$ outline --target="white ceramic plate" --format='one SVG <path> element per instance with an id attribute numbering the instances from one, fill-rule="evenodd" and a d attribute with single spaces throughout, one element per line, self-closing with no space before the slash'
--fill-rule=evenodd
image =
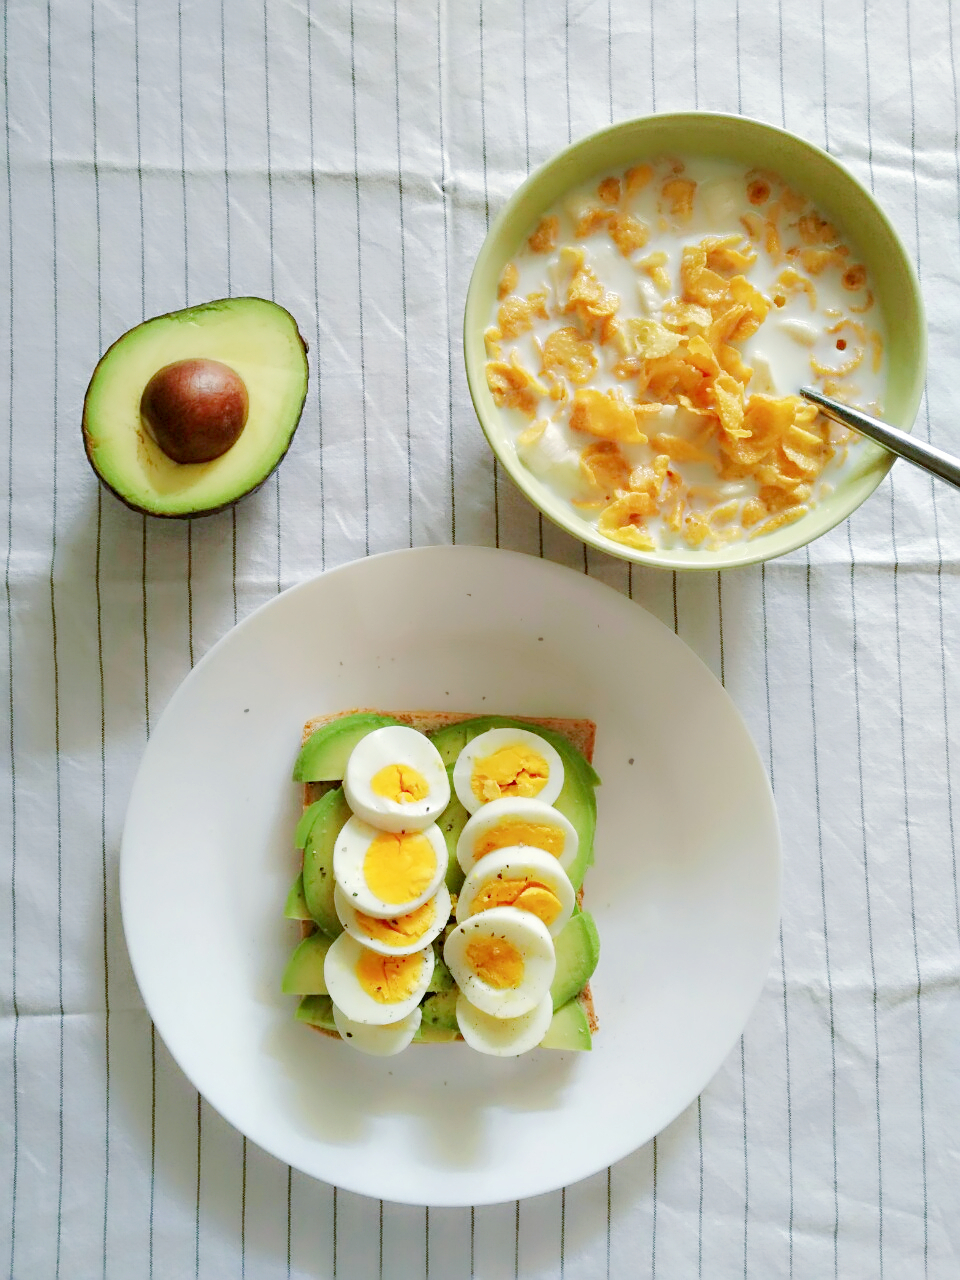
<path id="1" fill-rule="evenodd" d="M 776 815 L 765 773 L 741 718 L 723 689 L 693 653 L 655 618 L 612 590 L 568 569 L 514 553 L 461 546 L 392 553 L 350 564 L 292 589 L 259 610 L 216 645 L 178 689 L 150 739 L 129 804 L 121 857 L 121 899 L 126 939 L 143 998 L 170 1052 L 205 1099 L 248 1137 L 291 1166 L 349 1190 L 400 1202 L 441 1206 L 491 1203 L 546 1192 L 592 1174 L 648 1141 L 694 1100 L 736 1042 L 766 978 L 778 923 L 781 868 Z M 307 717 L 356 706 L 591 717 L 598 725 L 596 765 L 601 776 L 596 864 L 586 876 L 586 901 L 600 929 L 602 955 L 593 986 L 601 1027 L 589 1054 L 538 1050 L 518 1059 L 489 1059 L 460 1045 L 414 1046 L 393 1059 L 367 1058 L 293 1020 L 295 998 L 280 995 L 280 976 L 299 931 L 281 913 L 297 865 L 291 842 L 300 800 L 289 775 Z"/>

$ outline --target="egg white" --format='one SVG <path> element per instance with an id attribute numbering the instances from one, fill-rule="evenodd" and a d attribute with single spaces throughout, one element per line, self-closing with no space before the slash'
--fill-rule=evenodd
<path id="1" fill-rule="evenodd" d="M 516 1017 L 502 1018 L 491 1016 L 470 1003 L 461 992 L 456 1004 L 456 1016 L 459 1030 L 465 1042 L 476 1051 L 495 1056 L 517 1056 L 534 1048 L 543 1040 L 553 1018 L 553 1005 L 549 992 L 531 1010 Z"/>
<path id="2" fill-rule="evenodd" d="M 575 903 L 575 892 L 569 879 L 553 855 L 542 850 L 524 846 L 502 849 L 487 855 L 474 865 L 473 869 L 467 876 L 458 898 L 455 917 L 459 924 L 471 917 L 477 895 L 493 880 L 529 879 L 541 883 L 553 892 L 560 902 L 560 911 L 556 919 L 547 926 L 550 935 L 555 937 L 570 919 Z M 527 914 L 532 914 L 523 907 L 516 907 Z M 497 908 L 488 908 L 484 915 Z"/>
<path id="3" fill-rule="evenodd" d="M 357 919 L 357 910 L 352 901 L 348 899 L 338 885 L 334 891 L 334 906 L 337 916 L 347 932 L 363 945 L 382 954 L 398 955 L 411 954 L 428 946 L 441 932 L 449 919 L 451 907 L 450 893 L 442 882 L 431 901 L 434 909 L 431 923 L 427 931 L 414 941 L 404 946 L 393 946 L 369 935 Z M 380 917 L 380 919 L 392 919 L 396 917 Z M 398 915 L 406 914 L 399 911 Z"/>
<path id="4" fill-rule="evenodd" d="M 518 797 L 506 797 L 481 806 L 466 822 L 457 843 L 457 857 L 462 870 L 469 875 L 476 862 L 475 848 L 479 840 L 507 819 L 519 819 L 540 825 L 549 825 L 563 834 L 563 849 L 557 861 L 566 872 L 575 860 L 578 846 L 578 833 L 568 819 L 555 808 L 541 800 Z"/>
<path id="5" fill-rule="evenodd" d="M 344 795 L 351 810 L 367 822 L 389 832 L 422 830 L 437 819 L 449 803 L 450 795 L 449 779 L 442 758 L 433 743 L 417 730 L 402 724 L 377 729 L 360 740 L 349 756 L 343 782 Z M 370 783 L 380 770 L 391 765 L 405 765 L 416 770 L 428 785 L 427 794 L 421 799 L 401 802 L 376 794 Z"/>
<path id="6" fill-rule="evenodd" d="M 445 877 L 448 861 L 448 854 L 443 834 L 435 823 L 418 833 L 428 840 L 434 853 L 436 866 L 430 880 L 421 893 L 404 902 L 390 903 L 381 898 L 369 887 L 364 872 L 364 860 L 369 846 L 384 832 L 354 815 L 348 819 L 335 841 L 333 863 L 335 881 L 346 899 L 357 909 L 367 914 L 387 918 L 408 913 L 434 896 Z"/>
<path id="7" fill-rule="evenodd" d="M 556 954 L 551 936 L 545 925 L 530 913 L 509 906 L 493 908 L 458 924 L 448 936 L 444 946 L 443 957 L 461 992 L 471 1004 L 494 1017 L 511 1018 L 527 1013 L 537 1005 L 549 990 L 556 970 Z M 487 983 L 474 972 L 467 957 L 467 948 L 472 941 L 485 938 L 503 939 L 512 944 L 521 954 L 524 964 L 523 979 L 518 987 L 501 989 Z"/>
<path id="8" fill-rule="evenodd" d="M 354 1049 L 375 1056 L 392 1056 L 400 1052 L 410 1044 L 421 1023 L 422 1013 L 419 1006 L 398 1022 L 385 1025 L 374 1025 L 358 1022 L 347 1017 L 335 1003 L 333 1009 L 334 1022 L 342 1039 Z"/>
<path id="9" fill-rule="evenodd" d="M 485 804 L 474 792 L 471 783 L 476 761 L 488 757 L 500 749 L 516 744 L 521 744 L 537 752 L 545 761 L 548 767 L 548 779 L 535 798 L 551 806 L 559 795 L 563 786 L 564 774 L 562 760 L 553 746 L 540 736 L 530 731 L 513 728 L 496 728 L 480 734 L 469 742 L 459 754 L 453 770 L 453 784 L 457 797 L 469 813 L 473 814 Z"/>
<path id="10" fill-rule="evenodd" d="M 357 966 L 366 948 L 345 931 L 334 940 L 327 952 L 324 964 L 324 977 L 331 1000 L 346 1017 L 363 1024 L 386 1025 L 398 1022 L 408 1016 L 418 1006 L 430 983 L 435 963 L 434 951 L 429 947 L 420 953 L 422 964 L 420 976 L 416 986 L 407 998 L 391 1003 L 384 1003 L 377 1000 L 364 989 L 357 976 Z"/>

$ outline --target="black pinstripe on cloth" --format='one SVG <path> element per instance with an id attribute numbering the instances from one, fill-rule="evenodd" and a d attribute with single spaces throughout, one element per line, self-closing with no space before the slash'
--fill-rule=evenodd
<path id="1" fill-rule="evenodd" d="M 956 1028 L 960 1004 L 960 915 L 953 794 L 960 640 L 960 507 L 922 476 L 899 470 L 852 519 L 804 551 L 758 569 L 676 578 L 591 554 L 543 520 L 500 474 L 475 423 L 459 356 L 460 314 L 472 264 L 489 223 L 522 177 L 573 138 L 629 115 L 700 107 L 769 119 L 827 148 L 877 194 L 918 264 L 932 327 L 929 383 L 917 430 L 956 452 L 960 273 L 960 146 L 954 17 L 950 0 L 870 0 L 850 6 L 605 0 L 589 6 L 533 0 L 384 7 L 365 0 L 169 4 L 11 0 L 4 8 L 3 393 L 6 653 L 0 1019 L 0 1254 L 15 1280 L 99 1276 L 597 1277 L 956 1276 L 960 1105 Z M 742 711 L 774 783 L 785 847 L 784 916 L 767 988 L 740 1041 L 705 1092 L 655 1142 L 588 1180 L 534 1200 L 458 1210 L 395 1207 L 311 1182 L 237 1135 L 186 1082 L 145 1016 L 127 961 L 119 916 L 117 866 L 125 803 L 145 740 L 179 681 L 227 629 L 287 585 L 369 553 L 444 541 L 519 549 L 589 572 L 652 611 L 704 658 Z M 230 513 L 180 525 L 137 517 L 96 486 L 79 442 L 82 391 L 101 349 L 144 317 L 204 299 L 253 293 L 289 306 L 311 343 L 311 387 L 301 427 L 278 477 Z"/>

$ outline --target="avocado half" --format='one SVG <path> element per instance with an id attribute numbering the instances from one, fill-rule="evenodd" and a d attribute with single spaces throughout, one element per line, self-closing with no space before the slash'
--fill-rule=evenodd
<path id="1" fill-rule="evenodd" d="M 225 509 L 262 485 L 284 457 L 300 419 L 308 385 L 307 348 L 289 311 L 270 301 L 251 296 L 219 300 L 150 319 L 127 332 L 106 351 L 95 369 L 84 399 L 83 432 L 87 457 L 102 483 L 133 510 L 162 517 L 185 518 L 206 515 Z M 176 362 L 195 359 L 216 361 L 234 370 L 246 386 L 249 406 L 245 424 L 236 442 L 223 455 L 202 463 L 178 463 L 166 455 L 145 428 L 139 411 L 144 390 L 157 371 Z"/>

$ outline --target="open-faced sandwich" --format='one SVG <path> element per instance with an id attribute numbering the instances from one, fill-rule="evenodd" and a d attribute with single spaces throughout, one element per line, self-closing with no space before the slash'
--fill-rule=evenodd
<path id="1" fill-rule="evenodd" d="M 283 974 L 282 991 L 301 996 L 297 1018 L 370 1054 L 392 1055 L 413 1042 L 463 1041 L 482 1053 L 512 1057 L 535 1047 L 588 1050 L 597 1025 L 589 983 L 600 953 L 594 920 L 582 905 L 582 881 L 593 855 L 598 777 L 591 764 L 596 726 L 588 720 L 476 717 L 447 713 L 354 711 L 316 718 L 306 724 L 293 778 L 303 785 L 303 811 L 293 841 L 302 854 L 302 868 L 288 896 L 285 916 L 301 921 L 302 937 Z"/>

